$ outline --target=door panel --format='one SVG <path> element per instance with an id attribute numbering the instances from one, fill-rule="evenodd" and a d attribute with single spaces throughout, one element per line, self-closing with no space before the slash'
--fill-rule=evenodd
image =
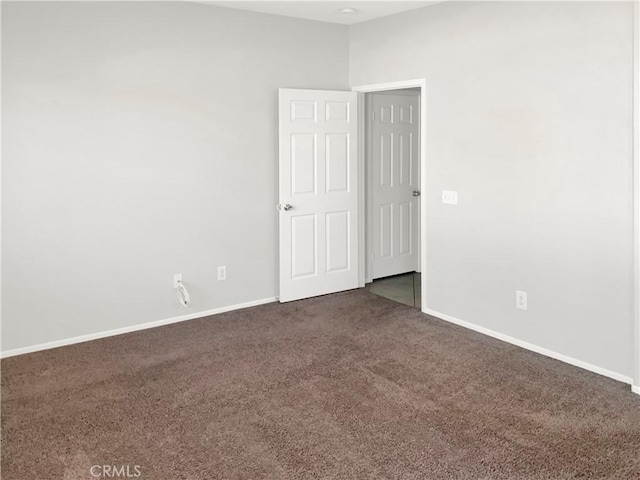
<path id="1" fill-rule="evenodd" d="M 392 187 L 393 169 L 393 134 L 379 133 L 379 169 L 380 173 L 378 185 L 383 186 Z"/>
<path id="2" fill-rule="evenodd" d="M 279 89 L 280 128 L 279 179 L 279 203 L 280 302 L 284 302 L 358 287 L 358 238 L 357 141 L 357 93 L 349 92 Z"/>
<path id="3" fill-rule="evenodd" d="M 378 230 L 379 234 L 380 242 L 378 250 L 378 254 L 380 258 L 391 258 L 393 249 L 392 225 L 393 221 L 392 216 L 393 212 L 391 204 L 383 204 L 379 206 L 379 226 Z"/>
<path id="4" fill-rule="evenodd" d="M 316 235 L 317 228 L 316 215 L 313 214 L 309 215 L 299 215 L 291 216 L 291 233 L 292 247 L 291 251 L 292 269 L 292 278 L 296 279 L 316 275 L 318 261 Z"/>
<path id="5" fill-rule="evenodd" d="M 410 255 L 412 252 L 413 243 L 412 238 L 413 227 L 412 222 L 412 202 L 403 202 L 398 204 L 399 210 L 399 255 Z"/>
<path id="6" fill-rule="evenodd" d="M 340 133 L 335 134 L 326 134 L 326 189 L 327 193 L 332 192 L 348 192 L 349 188 L 349 138 L 348 134 Z"/>
<path id="7" fill-rule="evenodd" d="M 344 211 L 342 212 L 332 212 L 326 214 L 326 219 L 327 271 L 328 273 L 348 270 L 350 261 L 349 254 L 350 233 L 349 228 L 349 220 L 350 212 Z"/>
<path id="8" fill-rule="evenodd" d="M 291 172 L 292 186 L 291 190 L 294 195 L 305 194 L 315 194 L 316 190 L 316 180 L 315 176 L 317 159 L 316 156 L 316 134 L 291 134 Z"/>
<path id="9" fill-rule="evenodd" d="M 372 279 L 420 270 L 419 240 L 420 232 L 419 223 L 420 207 L 419 196 L 414 196 L 414 191 L 418 193 L 420 188 L 419 135 L 419 96 L 384 94 L 370 94 L 368 107 L 369 143 L 368 163 L 371 173 L 371 191 L 368 197 L 372 211 L 373 232 L 371 245 L 372 271 Z"/>

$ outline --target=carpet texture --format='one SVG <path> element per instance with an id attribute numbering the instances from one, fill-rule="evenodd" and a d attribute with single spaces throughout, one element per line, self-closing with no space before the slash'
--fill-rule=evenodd
<path id="1" fill-rule="evenodd" d="M 628 386 L 424 315 L 417 310 L 359 290 L 290 303 L 268 305 L 2 360 L 2 479 L 7 480 L 126 478 L 121 467 L 129 466 L 129 478 L 156 480 L 259 479 L 499 479 L 640 478 L 640 398 L 630 392 Z"/>

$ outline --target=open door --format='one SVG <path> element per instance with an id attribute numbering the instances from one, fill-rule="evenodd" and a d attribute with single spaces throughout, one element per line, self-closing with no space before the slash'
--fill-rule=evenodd
<path id="1" fill-rule="evenodd" d="M 351 289 L 358 287 L 358 219 L 357 92 L 314 90 L 279 89 L 279 223 L 280 301 L 283 302 Z"/>
<path id="2" fill-rule="evenodd" d="M 370 236 L 371 254 L 371 278 L 375 279 L 420 270 L 420 131 L 420 98 L 418 94 L 396 94 L 384 92 L 369 94 L 369 153 L 368 153 L 370 181 L 369 204 L 372 211 Z"/>

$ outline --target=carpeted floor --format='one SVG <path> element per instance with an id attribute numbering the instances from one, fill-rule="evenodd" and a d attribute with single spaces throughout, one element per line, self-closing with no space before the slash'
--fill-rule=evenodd
<path id="1" fill-rule="evenodd" d="M 359 290 L 281 305 L 273 304 L 3 360 L 2 365 L 2 479 L 7 480 L 126 478 L 103 475 L 103 468 L 90 470 L 94 464 L 129 468 L 129 478 L 157 480 L 270 479 L 497 479 L 640 478 L 640 397 L 631 393 L 628 386 L 426 316 L 415 309 Z"/>

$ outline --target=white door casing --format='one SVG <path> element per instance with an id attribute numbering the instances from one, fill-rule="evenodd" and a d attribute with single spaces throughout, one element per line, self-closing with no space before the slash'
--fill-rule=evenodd
<path id="1" fill-rule="evenodd" d="M 420 271 L 420 184 L 420 95 L 392 94 L 386 92 L 368 94 L 368 126 L 369 140 L 367 166 L 370 173 L 369 178 L 370 192 L 368 203 L 371 210 L 369 217 L 371 226 L 369 230 L 371 267 L 371 279 L 379 278 L 414 271 Z"/>
<path id="2" fill-rule="evenodd" d="M 353 92 L 288 89 L 279 89 L 279 264 L 280 291 L 279 300 L 283 302 L 351 289 L 358 287 L 358 215 L 357 94 Z"/>

